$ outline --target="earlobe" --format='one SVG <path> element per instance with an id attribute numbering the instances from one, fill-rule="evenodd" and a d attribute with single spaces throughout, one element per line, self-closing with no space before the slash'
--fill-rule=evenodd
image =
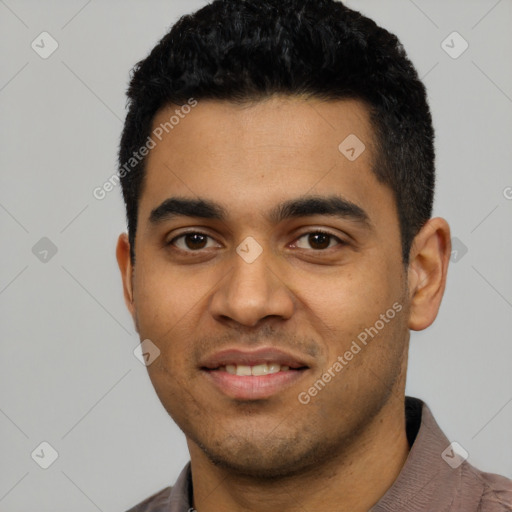
<path id="1" fill-rule="evenodd" d="M 433 218 L 428 221 L 416 236 L 411 247 L 408 275 L 410 305 L 409 328 L 413 330 L 423 330 L 432 324 L 436 317 L 439 309 L 446 285 L 447 272 L 451 249 L 450 229 L 448 223 L 443 218 Z"/>
<path id="2" fill-rule="evenodd" d="M 125 302 L 130 313 L 134 319 L 135 312 L 133 286 L 133 267 L 130 256 L 130 245 L 127 233 L 122 233 L 118 239 L 116 250 L 116 256 L 122 279 Z"/>

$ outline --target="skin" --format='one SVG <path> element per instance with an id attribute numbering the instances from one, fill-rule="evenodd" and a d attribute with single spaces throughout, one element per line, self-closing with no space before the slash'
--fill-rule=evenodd
<path id="1" fill-rule="evenodd" d="M 356 100 L 331 101 L 279 96 L 247 105 L 204 100 L 152 149 L 147 160 L 147 174 L 140 202 L 135 248 L 136 264 L 131 264 L 127 234 L 120 235 L 116 253 L 123 280 L 125 300 L 141 338 L 152 340 L 162 353 L 147 369 L 162 404 L 185 433 L 191 457 L 195 508 L 201 512 L 235 511 L 306 510 L 366 511 L 383 496 L 400 472 L 409 452 L 403 417 L 409 331 L 425 329 L 435 320 L 444 290 L 450 250 L 450 228 L 443 218 L 430 219 L 415 238 L 408 267 L 403 266 L 397 210 L 391 189 L 377 181 L 371 170 L 374 154 L 373 132 L 366 107 Z M 252 348 L 270 344 L 303 356 L 309 367 L 293 385 L 264 400 L 238 400 L 214 388 L 199 367 L 201 358 L 228 347 Z M 306 195 L 329 196 L 337 193 L 367 212 L 370 227 L 350 218 L 317 215 L 272 222 L 264 215 L 278 203 Z M 360 332 L 373 325 L 396 302 L 403 308 L 306 406 L 297 399 L 300 392 L 307 391 L 349 348 Z M 178 216 L 156 224 L 149 221 L 151 212 L 170 196 L 211 199 L 222 205 L 229 215 L 225 221 Z M 343 156 L 337 146 L 351 133 L 365 143 L 367 149 L 353 162 Z M 250 265 L 235 250 L 247 236 L 253 237 L 264 250 Z M 318 229 L 330 232 L 328 248 L 318 248 L 308 235 Z M 186 230 L 208 235 L 200 249 L 185 238 L 174 240 Z M 164 108 L 154 118 L 154 127 L 169 119 L 176 106 Z"/>

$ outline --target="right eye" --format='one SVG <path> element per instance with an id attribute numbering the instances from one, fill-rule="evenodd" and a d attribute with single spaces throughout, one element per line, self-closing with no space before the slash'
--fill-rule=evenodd
<path id="1" fill-rule="evenodd" d="M 206 234 L 199 232 L 188 232 L 177 236 L 172 239 L 167 245 L 172 245 L 183 251 L 188 252 L 197 252 L 202 249 L 214 247 L 219 245 L 213 245 L 208 246 L 208 239 L 214 240 L 213 238 Z"/>

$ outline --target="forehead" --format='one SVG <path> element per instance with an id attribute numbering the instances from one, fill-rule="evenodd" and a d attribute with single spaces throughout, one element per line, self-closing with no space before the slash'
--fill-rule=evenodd
<path id="1" fill-rule="evenodd" d="M 326 101 L 280 96 L 262 101 L 241 105 L 225 101 L 201 100 L 194 108 L 181 111 L 179 106 L 173 105 L 161 109 L 154 118 L 151 136 L 155 143 L 147 158 L 145 183 L 140 205 L 140 218 L 148 217 L 150 210 L 171 196 L 180 196 L 208 198 L 224 205 L 227 212 L 238 218 L 256 210 L 269 210 L 278 202 L 309 194 L 326 195 L 337 193 L 371 212 L 387 206 L 394 210 L 391 191 L 377 181 L 371 170 L 375 160 L 374 137 L 368 110 L 364 104 L 356 100 Z"/>

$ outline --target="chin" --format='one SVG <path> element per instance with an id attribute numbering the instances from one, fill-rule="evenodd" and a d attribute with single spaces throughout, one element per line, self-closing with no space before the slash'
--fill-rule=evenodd
<path id="1" fill-rule="evenodd" d="M 332 450 L 326 450 L 325 446 L 313 444 L 306 446 L 302 442 L 299 446 L 295 439 L 278 440 L 274 439 L 272 443 L 267 439 L 257 443 L 236 441 L 236 446 L 227 446 L 225 442 L 214 449 L 198 444 L 212 464 L 236 475 L 265 480 L 291 477 L 297 474 L 304 473 L 318 466 L 320 461 L 325 462 Z"/>

